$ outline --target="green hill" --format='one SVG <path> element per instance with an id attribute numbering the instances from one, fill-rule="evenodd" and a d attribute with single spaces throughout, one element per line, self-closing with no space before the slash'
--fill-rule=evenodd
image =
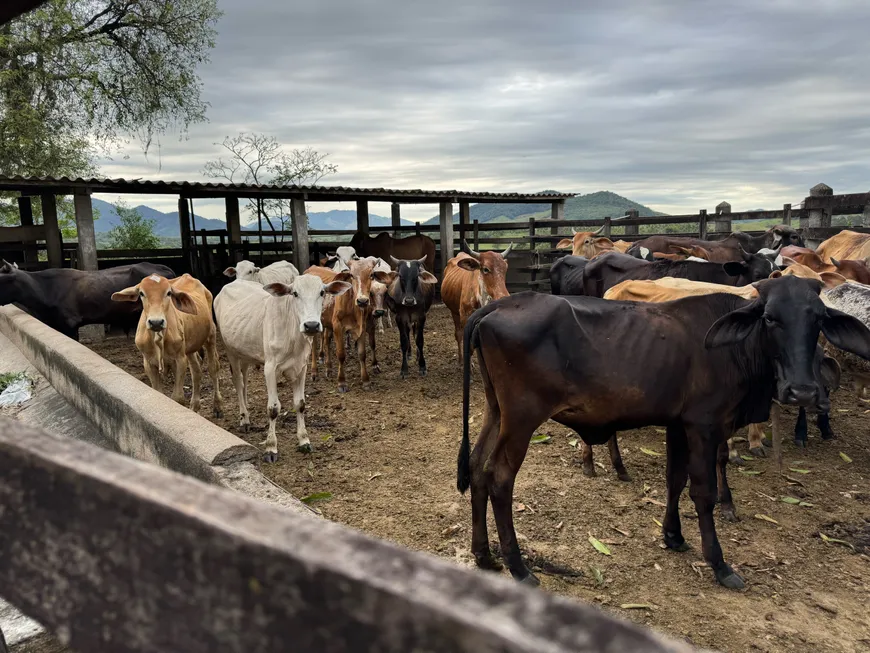
<path id="1" fill-rule="evenodd" d="M 636 209 L 641 217 L 664 215 L 648 207 L 609 191 L 600 191 L 566 200 L 565 208 L 565 220 L 589 220 L 623 216 L 629 209 Z M 482 223 L 493 221 L 525 221 L 532 217 L 550 217 L 550 203 L 533 204 L 475 204 L 470 207 L 470 220 L 478 220 Z M 426 221 L 425 224 L 438 224 L 440 218 L 436 216 Z M 458 212 L 453 217 L 453 222 L 458 222 Z"/>

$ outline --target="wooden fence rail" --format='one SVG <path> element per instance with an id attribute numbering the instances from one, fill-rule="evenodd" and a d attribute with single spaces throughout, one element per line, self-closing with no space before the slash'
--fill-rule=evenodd
<path id="1" fill-rule="evenodd" d="M 0 417 L 0 591 L 5 599 L 58 635 L 63 644 L 86 653 L 259 653 L 284 652 L 341 653 L 350 651 L 515 653 L 548 652 L 686 653 L 692 649 L 596 609 L 381 541 L 328 521 L 283 510 L 236 493 L 67 438 L 57 437 Z"/>

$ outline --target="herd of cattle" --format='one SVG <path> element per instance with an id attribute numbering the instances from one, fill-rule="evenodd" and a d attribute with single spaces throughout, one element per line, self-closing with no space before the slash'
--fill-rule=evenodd
<path id="1" fill-rule="evenodd" d="M 738 589 L 744 582 L 724 560 L 712 518 L 717 497 L 725 518 L 737 519 L 725 471 L 728 460 L 740 464 L 731 437 L 742 426 L 750 426 L 750 448 L 764 456 L 763 425 L 782 403 L 801 407 L 794 440 L 803 447 L 807 439 L 806 411 L 817 413 L 822 438 L 832 438 L 829 395 L 839 387 L 841 371 L 849 374 L 862 393 L 870 375 L 870 236 L 845 230 L 811 251 L 796 230 L 781 224 L 756 238 L 738 232 L 719 242 L 657 235 L 634 243 L 612 241 L 596 232 L 580 232 L 556 245 L 573 250 L 550 268 L 552 295 L 530 292 L 509 295 L 505 284 L 510 248 L 502 252 L 465 250 L 449 261 L 441 281 L 441 298 L 452 314 L 463 373 L 463 436 L 458 459 L 457 486 L 462 493 L 471 487 L 473 553 L 480 568 L 501 569 L 489 546 L 485 511 L 492 503 L 504 561 L 517 581 L 538 583 L 520 556 L 512 516 L 513 485 L 534 431 L 549 418 L 576 431 L 583 441 L 583 471 L 594 475 L 591 445 L 608 443 L 619 479 L 631 480 L 619 454 L 616 432 L 652 425 L 666 427 L 668 499 L 662 534 L 667 547 L 685 551 L 677 502 L 687 482 L 698 513 L 705 558 L 721 584 Z M 305 424 L 306 373 L 330 372 L 331 340 L 338 360 L 338 391 L 348 392 L 345 369 L 348 348 L 355 345 L 362 383 L 368 383 L 367 349 L 371 349 L 371 370 L 379 372 L 375 336 L 394 320 L 400 336 L 402 379 L 408 376 L 412 333 L 416 340 L 418 374 L 425 375 L 424 328 L 439 280 L 433 275 L 435 244 L 424 235 L 399 240 L 382 233 L 377 239 L 357 234 L 352 243 L 302 272 L 283 261 L 262 268 L 243 260 L 223 273 L 232 279 L 216 295 L 188 273 L 178 277 L 167 267 L 146 262 L 94 272 L 58 269 L 30 273 L 4 261 L 0 269 L 0 305 L 17 303 L 41 321 L 73 338 L 85 323 L 136 328 L 135 343 L 152 386 L 162 391 L 162 372 L 171 369 L 175 382 L 172 398 L 183 403 L 187 367 L 192 375 L 191 410 L 199 411 L 203 354 L 213 386 L 212 408 L 217 417 L 223 411 L 216 335 L 222 339 L 237 397 L 241 429 L 250 427 L 247 386 L 250 366 L 262 366 L 267 387 L 269 427 L 263 445 L 266 462 L 278 460 L 276 423 L 281 410 L 277 379 L 284 377 L 293 393 L 299 452 L 312 451 Z M 470 368 L 476 351 L 486 402 L 482 429 L 472 452 L 469 437 Z"/>

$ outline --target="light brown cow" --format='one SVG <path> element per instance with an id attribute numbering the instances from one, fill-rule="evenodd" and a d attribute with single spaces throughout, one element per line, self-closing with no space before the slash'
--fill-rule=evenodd
<path id="1" fill-rule="evenodd" d="M 441 289 L 442 302 L 451 312 L 454 321 L 456 342 L 459 348 L 459 361 L 462 362 L 462 344 L 463 330 L 469 316 L 476 310 L 490 302 L 509 295 L 506 286 L 506 276 L 508 268 L 507 257 L 513 247 L 513 243 L 503 252 L 489 251 L 477 252 L 472 250 L 464 240 L 462 246 L 468 253 L 463 252 L 449 260 L 444 272 Z"/>
<path id="2" fill-rule="evenodd" d="M 158 275 L 151 275 L 136 285 L 115 293 L 111 297 L 112 301 L 142 302 L 143 310 L 138 324 L 135 343 L 142 355 L 144 368 L 153 388 L 162 392 L 161 374 L 167 366 L 173 371 L 175 382 L 172 398 L 181 404 L 184 400 L 183 388 L 188 363 L 191 369 L 192 391 L 190 409 L 199 412 L 202 371 L 198 352 L 204 348 L 207 358 L 209 373 L 213 386 L 213 415 L 220 418 L 222 412 L 222 398 L 219 387 L 219 365 L 216 347 L 216 330 L 212 315 L 213 297 L 209 290 L 199 281 L 187 273 L 180 277 L 170 280 Z"/>
<path id="3" fill-rule="evenodd" d="M 356 343 L 362 383 L 367 385 L 370 381 L 366 361 L 366 335 L 370 324 L 374 328 L 374 304 L 372 300 L 372 281 L 381 283 L 388 287 L 396 276 L 395 272 L 386 272 L 375 269 L 376 259 L 367 258 L 349 261 L 349 269 L 337 274 L 331 270 L 318 266 L 307 268 L 306 273 L 318 275 L 326 284 L 334 280 L 350 282 L 352 286 L 351 290 L 324 303 L 322 322 L 332 328 L 325 328 L 320 347 L 328 356 L 330 335 L 334 339 L 338 361 L 338 391 L 345 394 L 348 390 L 345 374 L 346 346 L 346 336 L 350 335 L 350 341 Z M 312 349 L 312 374 L 316 376 L 316 363 L 314 351 Z M 327 376 L 329 362 L 327 357 Z"/>
<path id="4" fill-rule="evenodd" d="M 602 253 L 615 250 L 614 243 L 608 238 L 599 235 L 605 227 L 603 226 L 595 232 L 574 230 L 572 239 L 564 238 L 556 245 L 556 249 L 572 249 L 573 256 L 582 256 L 591 259 Z"/>
<path id="5" fill-rule="evenodd" d="M 865 284 L 870 284 L 870 267 L 867 260 L 853 260 L 832 258 L 829 263 L 824 261 L 820 255 L 812 249 L 789 246 L 781 250 L 781 256 L 785 259 L 791 259 L 819 273 L 828 272 L 841 274 L 846 279 Z"/>
<path id="6" fill-rule="evenodd" d="M 613 242 L 613 248 L 618 251 L 622 253 L 627 253 L 628 249 L 631 247 L 632 243 L 627 241 L 622 240 L 618 240 Z"/>
<path id="7" fill-rule="evenodd" d="M 835 258 L 839 260 L 866 260 L 870 255 L 870 234 L 860 233 L 848 230 L 844 230 L 824 241 L 816 249 L 816 253 L 824 260 L 831 260 Z"/>

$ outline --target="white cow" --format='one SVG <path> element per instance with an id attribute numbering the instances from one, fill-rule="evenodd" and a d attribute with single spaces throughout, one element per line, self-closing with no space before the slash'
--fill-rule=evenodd
<path id="1" fill-rule="evenodd" d="M 250 422 L 247 403 L 247 374 L 251 364 L 263 365 L 268 394 L 269 429 L 266 439 L 261 443 L 265 448 L 264 461 L 277 462 L 276 421 L 281 409 L 277 384 L 278 374 L 284 376 L 293 388 L 293 404 L 297 414 L 297 450 L 308 453 L 311 448 L 305 425 L 305 379 L 314 335 L 322 332 L 321 315 L 325 295 L 340 295 L 351 288 L 350 283 L 335 281 L 325 285 L 316 275 L 304 274 L 296 277 L 291 284 L 273 283 L 264 286 L 252 281 L 237 280 L 226 285 L 214 300 L 214 310 L 231 368 L 233 382 L 238 396 L 241 428 L 247 432 Z"/>
<path id="2" fill-rule="evenodd" d="M 359 258 L 354 248 L 350 246 L 341 246 L 336 249 L 336 254 L 332 256 L 328 256 L 324 266 L 336 272 L 341 272 L 349 269 L 349 262 L 352 260 L 358 260 Z"/>
<path id="3" fill-rule="evenodd" d="M 290 284 L 300 274 L 294 265 L 286 261 L 278 261 L 261 269 L 249 260 L 242 260 L 233 267 L 229 267 L 224 271 L 224 275 L 240 280 L 255 282 L 265 286 L 271 283 L 281 283 Z"/>

